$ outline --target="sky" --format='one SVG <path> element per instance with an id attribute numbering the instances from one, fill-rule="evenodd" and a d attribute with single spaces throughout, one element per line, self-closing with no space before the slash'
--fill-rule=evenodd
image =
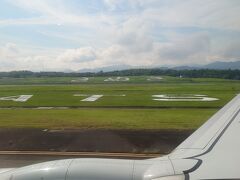
<path id="1" fill-rule="evenodd" d="M 0 0 L 0 71 L 24 70 L 39 71 L 63 71 L 99 68 L 109 66 L 120 66 L 151 67 L 205 64 L 217 61 L 235 61 L 240 60 L 240 0 L 120 0 Z"/>

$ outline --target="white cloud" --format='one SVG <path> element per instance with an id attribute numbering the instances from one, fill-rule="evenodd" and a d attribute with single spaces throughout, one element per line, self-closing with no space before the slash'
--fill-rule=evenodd
<path id="1" fill-rule="evenodd" d="M 115 10 L 117 6 L 121 4 L 122 2 L 122 0 L 104 0 L 105 5 L 111 10 Z"/>
<path id="2" fill-rule="evenodd" d="M 67 50 L 62 54 L 58 57 L 59 62 L 60 61 L 74 63 L 79 63 L 92 61 L 96 60 L 97 56 L 94 49 L 91 47 L 84 47 L 86 48 L 71 49 Z"/>
<path id="3" fill-rule="evenodd" d="M 17 44 L 12 43 L 8 43 L 6 44 L 2 47 L 0 47 L 0 58 L 3 60 L 5 60 L 9 58 L 13 58 L 18 56 L 19 54 L 19 50 L 16 45 Z"/>
<path id="4" fill-rule="evenodd" d="M 238 0 L 189 0 L 185 1 L 179 0 L 173 0 L 169 1 L 163 0 L 162 1 L 156 0 L 104 0 L 105 5 L 114 11 L 119 6 L 129 7 L 125 11 L 127 12 L 123 14 L 111 13 L 110 15 L 106 12 L 100 11 L 93 15 L 74 11 L 64 0 L 54 0 L 50 1 L 46 0 L 36 0 L 32 1 L 26 0 L 7 0 L 14 5 L 20 7 L 33 13 L 39 13 L 39 19 L 37 22 L 45 23 L 51 21 L 55 24 L 69 23 L 76 24 L 80 24 L 83 26 L 92 26 L 99 22 L 107 22 L 111 23 L 114 17 L 133 15 L 131 11 L 135 8 L 139 8 L 139 11 L 134 12 L 140 20 L 146 21 L 150 21 L 153 23 L 158 23 L 163 26 L 172 27 L 197 26 L 207 28 L 222 28 L 240 30 L 240 23 L 238 19 L 240 10 L 240 4 Z M 33 19 L 28 20 L 21 19 L 19 23 L 34 23 Z M 7 21 L 2 21 L 6 23 Z M 11 23 L 10 19 L 9 23 Z M 14 22 L 18 22 L 11 20 Z"/>
<path id="5" fill-rule="evenodd" d="M 210 38 L 205 34 L 195 34 L 193 35 L 184 36 L 176 38 L 178 37 L 176 37 L 169 43 L 161 45 L 160 46 L 158 50 L 159 52 L 159 59 L 165 60 L 166 65 L 167 64 L 179 64 L 186 63 L 184 64 L 190 63 L 194 64 L 195 63 L 200 63 L 198 64 L 207 63 L 208 61 L 208 56 L 211 54 L 210 49 Z"/>
<path id="6" fill-rule="evenodd" d="M 31 48 L 27 49 L 23 48 L 23 44 L 16 45 L 12 44 L 8 44 L 0 49 L 0 62 L 10 69 L 30 69 L 34 70 L 49 69 L 73 69 L 90 68 L 120 64 L 126 64 L 139 66 L 150 65 L 150 66 L 172 64 L 170 65 L 205 63 L 215 60 L 236 60 L 240 58 L 240 48 L 239 43 L 234 42 L 225 35 L 234 32 L 239 36 L 240 28 L 240 23 L 239 19 L 240 11 L 240 4 L 238 0 L 188 0 L 184 1 L 180 0 L 104 0 L 102 1 L 107 10 L 97 9 L 92 13 L 87 13 L 87 11 L 77 11 L 64 0 L 36 0 L 32 1 L 26 0 L 7 0 L 14 5 L 35 15 L 30 17 L 15 19 L 0 19 L 0 26 L 8 26 L 13 25 L 17 26 L 24 25 L 32 26 L 39 25 L 63 25 L 65 28 L 59 28 L 58 32 L 49 28 L 39 30 L 40 34 L 46 38 L 63 39 L 68 43 L 75 43 L 70 47 L 60 47 L 61 51 L 56 51 L 53 47 L 43 51 L 35 51 Z M 184 29 L 190 29 L 190 31 L 183 33 Z M 77 44 L 77 48 L 71 48 Z M 66 30 L 71 28 L 71 32 Z"/>
<path id="7" fill-rule="evenodd" d="M 22 25 L 20 24 L 27 25 L 34 25 L 38 24 L 47 25 L 52 24 L 57 25 L 70 24 L 74 24 L 78 26 L 89 27 L 87 26 L 92 26 L 93 24 L 91 16 L 85 15 L 84 14 L 80 15 L 75 14 L 71 12 L 71 9 L 69 9 L 65 6 L 65 2 L 61 0 L 54 0 L 50 1 L 46 0 L 36 0 L 32 1 L 26 0 L 7 0 L 11 3 L 16 6 L 24 9 L 34 14 L 35 18 L 15 19 L 0 20 L 0 24 L 7 25 Z"/>
<path id="8" fill-rule="evenodd" d="M 10 26 L 27 25 L 47 25 L 54 24 L 51 22 L 56 22 L 56 20 L 53 20 L 49 18 L 39 17 L 35 18 L 30 18 L 24 19 L 26 18 L 12 19 L 0 20 L 0 25 L 3 26 Z"/>
<path id="9" fill-rule="evenodd" d="M 227 29 L 236 30 L 240 30 L 240 23 L 238 19 L 240 10 L 240 4 L 238 0 L 201 0 L 203 1 L 195 0 L 189 0 L 185 1 L 178 0 L 174 1 L 170 1 L 166 4 L 162 6 L 153 6 L 148 8 L 144 10 L 142 18 L 149 21 L 153 21 L 160 24 L 161 26 L 168 27 L 193 27 L 212 28 Z"/>
<path id="10" fill-rule="evenodd" d="M 19 70 L 31 70 L 38 71 L 52 67 L 58 68 L 59 67 L 55 61 L 54 63 L 55 56 L 51 55 L 53 54 L 48 52 L 43 53 L 43 51 L 36 51 L 39 52 L 35 54 L 30 51 L 27 50 L 27 48 L 23 48 L 13 43 L 8 43 L 1 47 L 0 48 L 0 62 L 1 66 L 0 67 L 0 71 Z M 62 64 L 61 66 L 60 70 L 62 68 Z"/>

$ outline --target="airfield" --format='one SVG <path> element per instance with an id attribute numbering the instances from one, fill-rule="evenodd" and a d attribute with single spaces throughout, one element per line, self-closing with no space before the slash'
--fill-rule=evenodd
<path id="1" fill-rule="evenodd" d="M 19 78 L 0 78 L 0 154 L 5 157 L 4 152 L 24 151 L 67 152 L 82 152 L 156 154 L 156 155 L 168 153 L 172 150 L 217 111 L 236 95 L 240 90 L 240 81 L 209 78 L 189 78 L 150 76 L 129 76 L 127 77 L 73 77 Z"/>

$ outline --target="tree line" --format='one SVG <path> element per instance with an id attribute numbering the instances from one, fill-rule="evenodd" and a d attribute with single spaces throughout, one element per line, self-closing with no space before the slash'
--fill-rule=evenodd
<path id="1" fill-rule="evenodd" d="M 178 77 L 180 76 L 190 78 L 222 78 L 227 79 L 240 80 L 240 70 L 219 70 L 209 69 L 187 70 L 180 70 L 168 69 L 155 68 L 151 69 L 134 69 L 122 70 L 118 71 L 104 72 L 102 71 L 93 73 L 93 72 L 80 73 L 76 72 L 67 73 L 65 72 L 42 72 L 22 71 L 0 72 L 0 78 L 4 78 L 8 77 L 15 78 L 39 77 L 86 77 L 107 76 L 140 76 L 144 75 L 149 76 L 169 76 Z"/>

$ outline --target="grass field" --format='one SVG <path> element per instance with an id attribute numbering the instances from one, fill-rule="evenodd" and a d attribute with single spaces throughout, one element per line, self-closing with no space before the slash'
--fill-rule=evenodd
<path id="1" fill-rule="evenodd" d="M 87 128 L 108 129 L 193 129 L 198 127 L 216 111 L 216 109 L 194 109 L 190 111 L 189 109 L 156 109 L 152 110 L 146 109 L 142 110 L 110 109 L 83 109 L 75 110 L 77 109 L 65 110 L 25 110 L 20 109 L 10 110 L 0 110 L 1 120 L 0 127 L 35 128 L 65 129 Z"/>
<path id="2" fill-rule="evenodd" d="M 132 84 L 141 83 L 145 84 L 160 83 L 192 83 L 221 82 L 237 82 L 239 81 L 221 79 L 213 78 L 182 78 L 166 76 L 161 77 L 164 79 L 160 80 L 154 79 L 148 80 L 155 76 L 127 76 L 129 77 L 129 81 L 121 81 L 117 82 L 111 81 L 103 81 L 105 80 L 109 78 L 110 77 L 90 77 L 88 78 L 89 80 L 85 82 L 83 81 L 77 81 L 82 78 L 80 77 L 49 77 L 29 78 L 0 78 L 0 85 L 36 85 L 41 84 L 39 85 L 45 84 L 43 85 L 49 84 L 47 85 L 60 84 L 65 84 L 63 85 L 70 84 L 74 84 L 72 85 L 79 84 L 128 84 Z"/>
<path id="3" fill-rule="evenodd" d="M 10 128 L 14 127 L 45 128 L 57 129 L 62 128 L 93 128 L 116 129 L 192 129 L 196 128 L 209 118 L 215 112 L 240 92 L 240 85 L 239 81 L 226 80 L 220 79 L 196 79 L 165 77 L 159 81 L 146 81 L 148 77 L 141 76 L 139 77 L 130 77 L 130 82 L 104 82 L 105 77 L 90 78 L 89 82 L 74 84 L 69 83 L 73 79 L 78 79 L 69 77 L 63 78 L 38 78 L 16 79 L 0 79 L 0 97 L 5 97 L 30 94 L 34 96 L 26 102 L 0 101 L 0 127 L 5 127 Z M 218 101 L 206 102 L 179 102 L 153 101 L 152 95 L 167 94 L 181 95 L 202 94 L 219 99 Z M 97 94 L 105 96 L 94 102 L 81 102 L 85 97 L 75 97 L 74 94 L 81 94 L 92 95 Z M 67 107 L 70 109 L 54 109 L 48 110 L 26 109 L 35 107 Z M 115 107 L 115 109 L 109 109 L 108 107 Z M 124 94 L 126 96 L 115 96 Z M 25 109 L 15 109 L 17 108 L 27 108 Z"/>

